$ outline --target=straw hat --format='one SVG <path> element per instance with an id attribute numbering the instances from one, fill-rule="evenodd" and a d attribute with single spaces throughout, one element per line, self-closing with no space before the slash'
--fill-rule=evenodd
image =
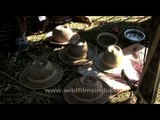
<path id="1" fill-rule="evenodd" d="M 93 77 L 89 76 L 84 76 L 77 79 L 75 79 L 68 84 L 67 84 L 65 88 L 64 88 L 66 92 L 63 93 L 63 95 L 66 101 L 70 104 L 103 104 L 108 101 L 110 94 L 111 96 L 111 90 L 107 84 L 103 81 Z"/>
<path id="2" fill-rule="evenodd" d="M 92 61 L 93 59 L 94 61 L 94 59 L 97 54 L 97 50 L 95 46 L 90 43 L 88 43 L 85 41 L 74 41 L 74 42 L 70 44 L 71 45 L 65 47 L 65 48 L 60 50 L 59 53 L 59 57 L 62 62 L 66 63 L 66 64 L 79 66 L 80 65 L 84 65 Z"/>
<path id="3" fill-rule="evenodd" d="M 44 89 L 52 86 L 59 82 L 62 79 L 63 75 L 63 69 L 58 65 L 54 63 L 52 63 L 48 61 L 37 61 L 33 62 L 33 64 L 25 68 L 22 72 L 19 79 L 20 79 L 20 82 L 26 87 L 30 89 Z"/>
<path id="4" fill-rule="evenodd" d="M 65 27 L 65 26 L 60 25 L 56 27 L 55 27 L 51 34 L 52 35 L 48 35 L 50 34 L 49 32 L 46 36 L 48 37 L 46 38 L 50 43 L 55 44 L 62 45 L 66 45 L 77 39 L 80 39 L 80 35 L 79 37 L 78 33 L 74 33 L 69 27 Z"/>
<path id="5" fill-rule="evenodd" d="M 108 47 L 105 52 L 99 54 L 97 58 L 96 56 L 95 63 L 96 67 L 102 71 L 105 72 L 107 72 L 107 70 L 115 68 L 121 66 L 121 65 L 123 61 L 124 56 L 122 50 L 119 46 L 115 45 L 112 45 Z"/>

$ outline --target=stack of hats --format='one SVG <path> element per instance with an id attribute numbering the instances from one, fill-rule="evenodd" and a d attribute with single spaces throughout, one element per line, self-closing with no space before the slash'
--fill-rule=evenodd
<path id="1" fill-rule="evenodd" d="M 52 35 L 46 39 L 51 43 L 54 44 L 62 45 L 66 45 L 74 41 L 75 40 L 80 38 L 80 37 L 77 33 L 73 32 L 70 28 L 62 25 L 58 25 L 60 26 L 55 27 L 53 31 L 52 30 Z"/>
<path id="2" fill-rule="evenodd" d="M 107 84 L 103 81 L 93 77 L 89 76 L 82 76 L 82 77 L 75 79 L 66 85 L 66 87 L 64 89 L 68 92 L 64 92 L 63 94 L 66 101 L 70 104 L 103 104 L 107 102 L 110 96 L 111 92 L 111 90 Z"/>
<path id="3" fill-rule="evenodd" d="M 97 58 L 96 56 L 95 63 L 96 67 L 102 71 L 105 72 L 107 72 L 107 70 L 121 66 L 123 62 L 124 56 L 122 50 L 119 46 L 115 45 L 110 45 L 112 46 L 108 46 L 106 50 L 105 51 L 105 52 L 99 54 Z"/>
<path id="4" fill-rule="evenodd" d="M 79 40 L 74 40 L 74 42 L 73 42 L 68 46 L 67 46 L 63 49 L 59 51 L 59 57 L 61 61 L 67 64 L 72 65 L 78 66 L 80 65 L 84 65 L 91 62 L 93 60 L 94 60 L 97 54 L 97 50 L 95 46 L 90 43 L 86 43 L 88 42 L 81 40 L 83 41 Z"/>
<path id="5" fill-rule="evenodd" d="M 26 87 L 30 89 L 44 89 L 52 86 L 56 84 L 62 79 L 63 75 L 63 69 L 58 65 L 54 63 L 52 63 L 46 60 L 36 60 L 36 61 L 32 63 L 33 64 L 25 68 L 22 72 L 20 76 L 20 82 Z"/>

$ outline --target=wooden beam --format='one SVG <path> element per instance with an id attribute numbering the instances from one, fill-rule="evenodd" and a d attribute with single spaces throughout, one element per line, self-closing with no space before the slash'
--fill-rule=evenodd
<path id="1" fill-rule="evenodd" d="M 155 100 L 155 95 L 157 92 L 157 90 L 159 82 L 159 74 L 160 64 L 159 66 L 160 62 L 160 24 L 158 24 L 157 30 L 153 41 L 150 49 L 149 50 L 149 54 L 148 52 L 146 63 L 142 74 L 141 81 L 140 86 L 139 84 L 139 89 L 143 96 L 145 100 L 149 103 L 153 103 Z"/>

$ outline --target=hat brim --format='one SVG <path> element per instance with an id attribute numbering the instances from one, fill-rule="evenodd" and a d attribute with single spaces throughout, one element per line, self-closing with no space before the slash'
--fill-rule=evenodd
<path id="1" fill-rule="evenodd" d="M 107 72 L 107 70 L 112 69 L 108 67 L 103 64 L 102 61 L 104 53 L 100 53 L 96 58 L 94 62 L 97 68 L 101 71 Z"/>
<path id="2" fill-rule="evenodd" d="M 37 83 L 31 82 L 31 81 L 27 79 L 27 73 L 29 72 L 27 72 L 29 68 L 30 67 L 28 67 L 22 71 L 22 72 L 19 79 L 22 85 L 26 87 L 26 88 L 38 90 L 41 89 L 45 89 L 50 87 L 56 84 L 62 79 L 63 75 L 63 69 L 58 65 L 54 63 L 52 63 L 54 67 L 54 69 L 56 69 L 55 75 L 48 81 L 43 83 Z"/>
<path id="3" fill-rule="evenodd" d="M 106 103 L 109 99 L 112 93 L 113 94 L 112 92 L 111 94 L 111 89 L 104 81 L 100 80 L 99 80 L 101 83 L 103 87 L 103 89 L 107 90 L 108 91 L 104 91 L 99 99 L 92 101 L 87 102 L 81 101 L 79 100 L 74 97 L 72 92 L 74 91 L 70 92 L 64 92 L 63 94 L 64 98 L 68 104 L 102 104 Z M 66 91 L 73 88 L 73 86 L 77 79 L 74 80 L 67 84 L 65 88 L 64 88 Z"/>
<path id="4" fill-rule="evenodd" d="M 51 36 L 46 38 L 47 41 L 52 44 L 59 45 L 67 45 L 71 43 L 75 40 L 78 40 L 74 37 L 79 37 L 78 33 L 73 33 L 73 36 L 72 37 L 69 41 L 61 43 L 59 42 L 53 42 L 57 40 L 53 40 L 55 39 Z M 47 36 L 47 35 L 46 34 L 46 36 Z"/>
<path id="5" fill-rule="evenodd" d="M 93 61 L 95 58 L 97 54 L 97 50 L 95 46 L 90 43 L 86 44 L 88 45 L 88 50 L 87 55 L 85 59 L 74 60 L 69 58 L 67 55 L 67 50 L 69 46 L 67 46 L 59 51 L 59 59 L 63 62 L 70 65 L 78 66 L 85 65 Z"/>

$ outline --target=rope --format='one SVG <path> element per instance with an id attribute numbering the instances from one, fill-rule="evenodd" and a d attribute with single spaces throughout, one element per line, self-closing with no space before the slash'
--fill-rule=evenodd
<path id="1" fill-rule="evenodd" d="M 2 71 L 0 71 L 0 73 L 12 79 L 18 83 L 22 85 L 18 80 L 6 73 Z"/>

